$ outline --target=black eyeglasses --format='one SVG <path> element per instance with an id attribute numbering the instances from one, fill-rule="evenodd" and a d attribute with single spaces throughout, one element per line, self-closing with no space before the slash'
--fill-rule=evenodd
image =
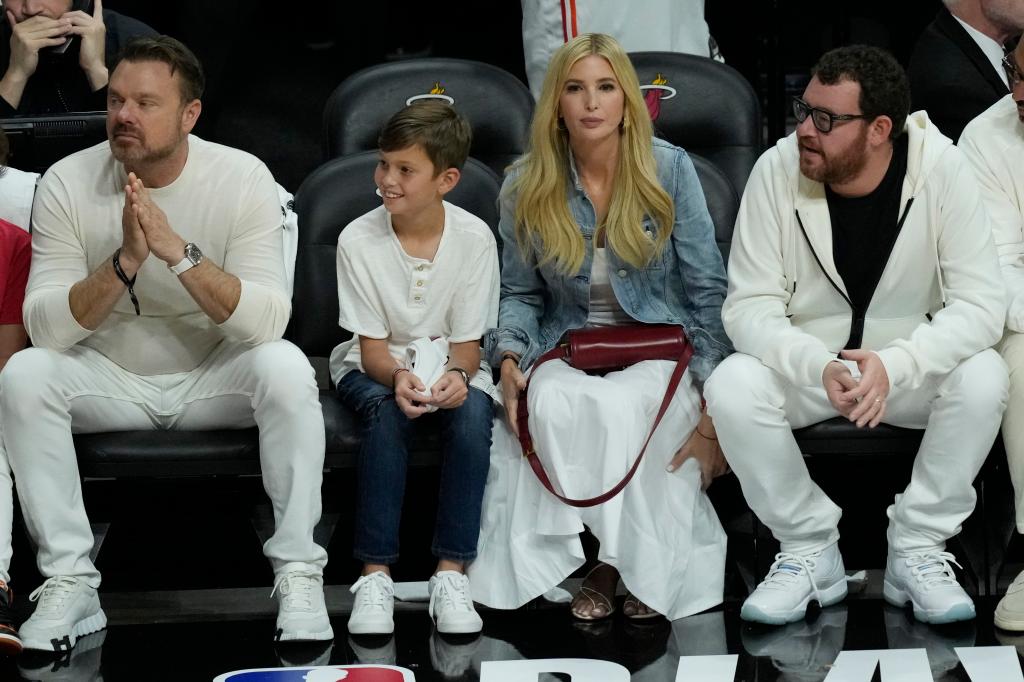
<path id="1" fill-rule="evenodd" d="M 793 97 L 793 112 L 797 122 L 801 123 L 810 116 L 816 129 L 823 133 L 832 132 L 835 122 L 859 119 L 870 119 L 875 117 L 863 114 L 835 114 L 825 110 L 813 107 L 798 97 Z"/>
<path id="2" fill-rule="evenodd" d="M 1004 56 L 1001 63 L 1006 73 L 1009 85 L 1011 89 L 1017 86 L 1023 79 L 1020 71 L 1012 58 L 1012 53 L 1009 53 Z"/>

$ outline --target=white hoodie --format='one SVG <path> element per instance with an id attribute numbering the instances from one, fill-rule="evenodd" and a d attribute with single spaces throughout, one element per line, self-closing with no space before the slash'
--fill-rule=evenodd
<path id="1" fill-rule="evenodd" d="M 910 115 L 904 128 L 908 137 L 908 161 L 899 212 L 907 216 L 866 313 L 862 347 L 878 352 L 894 388 L 917 388 L 928 375 L 945 375 L 963 360 L 993 345 L 1000 338 L 1005 308 L 1003 288 L 988 221 L 973 172 L 960 151 L 920 111 Z M 823 368 L 835 358 L 850 336 L 852 312 L 845 287 L 833 261 L 832 230 L 824 186 L 801 175 L 795 132 L 764 153 L 751 172 L 737 219 L 728 270 L 729 292 L 722 311 L 725 328 L 738 351 L 754 356 L 795 385 L 820 387 Z"/>

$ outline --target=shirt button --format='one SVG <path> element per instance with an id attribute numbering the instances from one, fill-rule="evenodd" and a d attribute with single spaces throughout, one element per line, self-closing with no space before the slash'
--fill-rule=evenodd
<path id="1" fill-rule="evenodd" d="M 415 296 L 414 299 L 415 301 L 419 301 L 421 300 L 421 296 Z"/>
<path id="2" fill-rule="evenodd" d="M 617 275 L 621 278 L 625 278 L 627 275 L 627 271 L 624 269 L 619 269 Z"/>
<path id="3" fill-rule="evenodd" d="M 418 271 L 423 271 L 425 267 L 425 266 L 421 264 L 422 265 L 418 265 L 416 269 Z"/>
<path id="4" fill-rule="evenodd" d="M 421 287 L 423 286 L 424 282 L 423 280 L 418 280 L 416 286 Z"/>

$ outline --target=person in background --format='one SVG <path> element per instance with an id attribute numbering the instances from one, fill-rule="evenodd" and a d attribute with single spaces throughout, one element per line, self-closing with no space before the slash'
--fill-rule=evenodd
<path id="1" fill-rule="evenodd" d="M 13 354 L 25 347 L 27 338 L 22 318 L 22 305 L 30 266 L 31 246 L 28 230 L 0 217 L 0 373 Z M 15 626 L 14 613 L 12 607 L 13 593 L 9 585 L 10 578 L 9 571 L 12 554 L 13 490 L 10 466 L 0 437 L 0 653 L 11 655 L 21 652 L 22 644 Z M 6 138 L 0 130 L 0 187 L 3 187 L 3 178 L 12 169 L 6 168 L 8 147 Z M 0 216 L 8 215 L 8 195 L 0 191 Z"/>
<path id="2" fill-rule="evenodd" d="M 1008 93 L 1009 86 L 1006 73 L 1000 62 L 1009 43 L 1024 31 L 1024 0 L 943 0 L 943 6 L 918 39 L 910 58 L 908 73 L 912 100 L 911 111 L 926 110 L 929 117 L 945 135 L 956 141 L 967 123 Z"/>
<path id="3" fill-rule="evenodd" d="M 0 119 L 18 115 L 94 111 L 105 110 L 109 73 L 120 51 L 131 38 L 155 35 L 155 31 L 145 24 L 102 7 L 103 0 L 5 0 L 0 27 Z"/>

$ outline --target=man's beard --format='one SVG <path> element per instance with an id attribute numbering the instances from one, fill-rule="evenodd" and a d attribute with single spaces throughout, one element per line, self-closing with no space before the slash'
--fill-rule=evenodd
<path id="1" fill-rule="evenodd" d="M 819 166 L 805 169 L 801 165 L 801 172 L 811 180 L 832 186 L 842 184 L 852 179 L 862 171 L 867 162 L 867 130 L 865 126 L 859 135 L 850 143 L 846 149 L 831 157 L 823 157 L 823 163 Z"/>
<path id="2" fill-rule="evenodd" d="M 172 156 L 181 143 L 183 136 L 160 148 L 151 148 L 147 146 L 144 137 L 137 137 L 134 145 L 120 145 L 115 142 L 117 130 L 115 135 L 110 141 L 110 148 L 115 159 L 125 165 L 149 164 L 163 160 Z"/>

